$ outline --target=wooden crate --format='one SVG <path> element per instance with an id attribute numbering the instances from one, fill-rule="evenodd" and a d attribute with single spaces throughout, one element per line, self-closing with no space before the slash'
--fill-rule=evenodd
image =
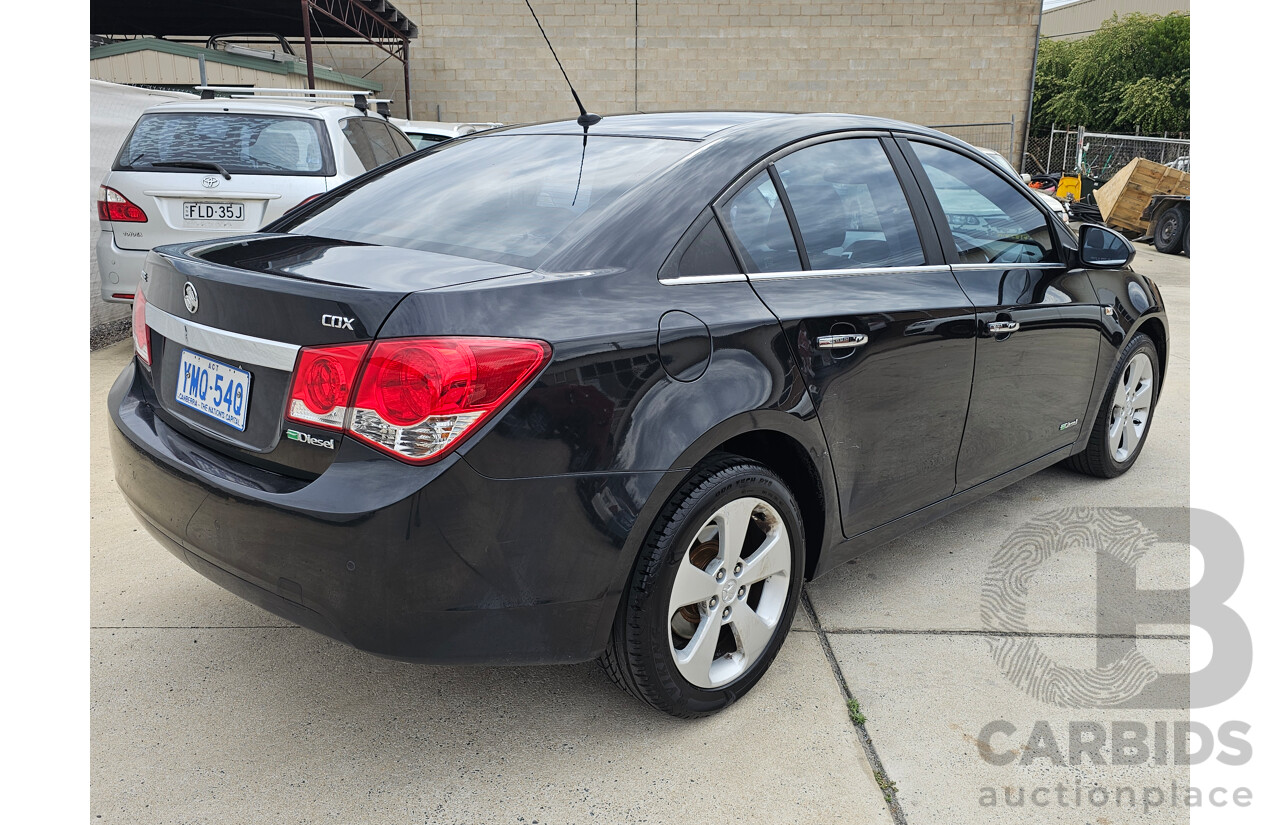
<path id="1" fill-rule="evenodd" d="M 1123 168 L 1106 184 L 1095 191 L 1094 196 L 1104 221 L 1107 225 L 1136 232 L 1145 232 L 1147 228 L 1146 222 L 1141 219 L 1141 214 L 1149 203 L 1152 196 L 1158 194 L 1190 195 L 1189 174 L 1142 158 L 1136 158 Z"/>

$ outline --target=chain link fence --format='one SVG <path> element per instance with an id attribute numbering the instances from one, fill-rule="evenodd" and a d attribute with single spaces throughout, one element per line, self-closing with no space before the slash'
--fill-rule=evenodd
<path id="1" fill-rule="evenodd" d="M 1016 169 L 1019 165 L 1013 157 L 1015 142 L 1014 123 L 1012 119 L 1006 122 L 935 125 L 929 127 L 958 138 L 976 147 L 993 149 L 1001 153 Z"/>
<path id="2" fill-rule="evenodd" d="M 1059 128 L 1055 126 L 1048 130 L 1028 135 L 1022 164 L 1018 167 L 1021 172 L 1032 174 L 1047 174 L 1075 169 L 1079 130 L 1075 128 Z"/>
<path id="3" fill-rule="evenodd" d="M 1105 182 L 1137 156 L 1164 165 L 1169 165 L 1190 173 L 1190 139 L 1184 134 L 1153 136 L 1094 133 L 1075 128 L 1053 128 L 1029 136 L 1020 171 L 1035 174 L 1079 170 L 1101 182 Z"/>

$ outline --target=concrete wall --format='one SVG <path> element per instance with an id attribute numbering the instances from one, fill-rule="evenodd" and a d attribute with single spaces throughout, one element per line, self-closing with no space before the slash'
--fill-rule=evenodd
<path id="1" fill-rule="evenodd" d="M 985 2 L 769 2 L 765 0 L 723 0 L 714 4 L 649 0 L 539 0 L 533 5 L 588 109 L 600 113 L 694 109 L 731 109 L 851 112 L 894 117 L 926 124 L 942 124 L 1015 120 L 1015 133 L 1021 142 L 1042 0 L 989 0 Z M 420 37 L 411 44 L 411 87 L 416 118 L 452 121 L 528 122 L 576 116 L 576 109 L 551 56 L 522 0 L 422 2 L 396 0 L 395 5 L 420 26 Z M 318 45 L 315 59 L 349 74 L 362 75 L 382 58 L 375 48 Z M 402 113 L 403 78 L 400 64 L 389 60 L 372 73 Z"/>

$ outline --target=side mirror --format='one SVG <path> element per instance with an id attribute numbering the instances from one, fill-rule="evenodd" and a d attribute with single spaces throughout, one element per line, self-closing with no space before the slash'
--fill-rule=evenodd
<path id="1" fill-rule="evenodd" d="M 1135 249 L 1127 239 L 1113 230 L 1097 224 L 1085 224 L 1079 230 L 1079 257 L 1083 266 L 1094 268 L 1122 268 L 1130 264 L 1135 254 Z"/>

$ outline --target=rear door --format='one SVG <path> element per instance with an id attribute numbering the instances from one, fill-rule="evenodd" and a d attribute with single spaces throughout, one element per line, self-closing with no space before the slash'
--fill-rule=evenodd
<path id="1" fill-rule="evenodd" d="M 132 131 L 104 183 L 141 208 L 147 221 L 111 224 L 117 246 L 124 249 L 145 250 L 165 244 L 254 232 L 308 197 L 326 191 L 328 178 L 334 174 L 334 160 L 323 122 L 317 118 L 209 111 L 144 113 Z"/>
<path id="2" fill-rule="evenodd" d="M 1027 189 L 1000 175 L 980 160 L 939 141 L 913 138 L 901 142 L 939 218 L 937 229 L 956 279 L 977 308 L 978 329 L 973 394 L 957 468 L 957 490 L 963 490 L 1072 444 L 1080 434 L 1093 386 L 1101 342 L 1101 308 L 1086 273 L 1069 271 L 1046 212 Z"/>
<path id="3" fill-rule="evenodd" d="M 756 291 L 780 320 L 807 381 L 830 450 L 839 491 L 844 532 L 851 537 L 951 495 L 955 486 L 955 471 L 972 381 L 975 326 L 974 309 L 945 263 L 920 192 L 908 175 L 896 145 L 886 137 L 845 137 L 809 145 L 778 158 L 717 208 Z"/>

